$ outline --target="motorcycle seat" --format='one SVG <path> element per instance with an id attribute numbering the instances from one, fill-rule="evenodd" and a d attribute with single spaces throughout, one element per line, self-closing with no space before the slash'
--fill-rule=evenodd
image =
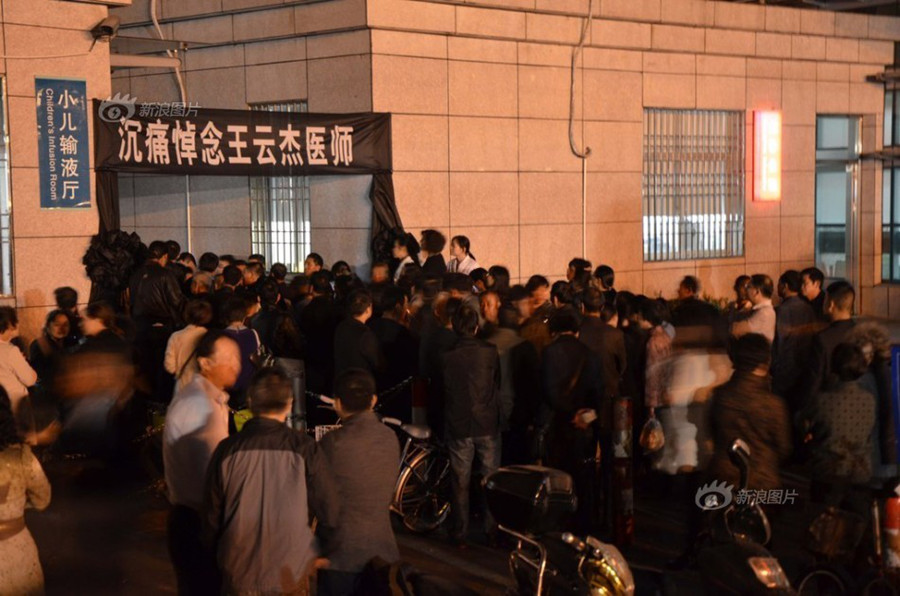
<path id="1" fill-rule="evenodd" d="M 421 440 L 428 440 L 431 436 L 431 429 L 427 426 L 423 425 L 403 424 L 400 429 L 414 439 Z"/>

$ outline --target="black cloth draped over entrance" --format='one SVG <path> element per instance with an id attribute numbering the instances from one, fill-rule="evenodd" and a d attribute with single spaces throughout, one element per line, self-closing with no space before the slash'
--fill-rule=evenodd
<path id="1" fill-rule="evenodd" d="M 139 104 L 110 100 L 93 100 L 95 148 L 96 191 L 101 233 L 120 229 L 120 217 L 117 172 L 170 175 L 288 176 L 372 175 L 370 197 L 373 203 L 372 239 L 378 238 L 388 231 L 402 227 L 395 201 L 392 179 L 391 116 L 385 113 L 328 114 L 197 108 L 180 104 Z"/>

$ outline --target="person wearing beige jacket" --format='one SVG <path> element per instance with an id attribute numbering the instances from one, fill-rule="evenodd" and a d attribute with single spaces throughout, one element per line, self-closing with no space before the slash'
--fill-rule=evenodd
<path id="1" fill-rule="evenodd" d="M 176 382 L 175 391 L 189 384 L 198 370 L 195 351 L 199 341 L 207 331 L 206 327 L 212 321 L 213 313 L 211 304 L 204 300 L 193 300 L 186 305 L 185 312 L 185 318 L 188 324 L 185 328 L 172 334 L 168 341 L 165 354 L 164 363 L 166 371 L 175 376 Z"/>

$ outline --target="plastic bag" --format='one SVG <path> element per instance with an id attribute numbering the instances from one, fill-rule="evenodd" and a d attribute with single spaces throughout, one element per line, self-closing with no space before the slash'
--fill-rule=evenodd
<path id="1" fill-rule="evenodd" d="M 660 450 L 665 444 L 665 437 L 662 425 L 655 417 L 651 416 L 644 425 L 641 432 L 639 441 L 641 446 L 646 453 L 654 453 Z"/>

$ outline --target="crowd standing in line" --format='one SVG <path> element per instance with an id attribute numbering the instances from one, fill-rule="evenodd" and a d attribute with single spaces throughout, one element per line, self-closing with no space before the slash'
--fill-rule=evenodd
<path id="1" fill-rule="evenodd" d="M 513 286 L 505 266 L 480 267 L 465 236 L 451 238 L 449 263 L 444 262 L 445 236 L 427 229 L 419 237 L 397 232 L 390 262 L 374 262 L 365 284 L 343 260 L 328 268 L 321 254 L 309 254 L 302 273 L 290 276 L 283 264 L 266 265 L 265 257 L 183 253 L 176 241 L 150 243 L 146 262 L 132 274 L 122 310 L 97 301 L 79 313 L 74 289 L 60 288 L 42 334 L 27 351 L 15 343 L 19 328 L 15 309 L 0 306 L 0 460 L 0 485 L 12 487 L 0 507 L 0 552 L 17 555 L 0 557 L 0 579 L 39 587 L 42 581 L 33 544 L 20 518 L 26 503 L 41 509 L 49 500 L 49 485 L 27 444 L 58 443 L 116 458 L 150 404 L 167 404 L 162 454 L 171 509 L 168 524 L 170 552 L 181 593 L 298 593 L 317 568 L 319 594 L 351 594 L 376 556 L 391 564 L 400 558 L 388 515 L 399 455 L 397 438 L 372 412 L 381 395 L 380 411 L 409 423 L 418 409 L 451 455 L 453 542 L 464 549 L 473 536 L 468 527 L 473 472 L 484 476 L 502 465 L 539 462 L 567 471 L 573 477 L 580 504 L 571 529 L 611 536 L 614 401 L 631 398 L 635 440 L 649 420 L 662 426 L 666 445 L 650 454 L 635 450 L 637 470 L 666 479 L 666 486 L 689 500 L 698 484 L 711 479 L 736 483 L 737 470 L 726 455 L 736 437 L 749 443 L 755 461 L 748 485 L 754 489 L 777 488 L 788 457 L 805 464 L 821 501 L 865 513 L 866 484 L 896 469 L 896 441 L 890 413 L 888 335 L 882 326 L 854 320 L 854 288 L 846 282 L 826 283 L 818 268 L 783 272 L 777 283 L 762 273 L 737 278 L 734 299 L 722 310 L 704 299 L 697 278 L 684 277 L 672 302 L 616 289 L 614 268 L 573 258 L 555 284 L 539 274 Z M 308 392 L 335 396 L 335 414 L 306 403 L 308 423 L 343 422 L 319 443 L 285 425 L 297 396 L 284 369 L 266 365 L 269 360 L 304 363 Z M 238 433 L 232 412 L 243 408 L 253 415 Z M 53 403 L 60 420 L 50 424 L 37 404 Z M 486 539 L 494 540 L 493 520 L 484 515 Z"/>

